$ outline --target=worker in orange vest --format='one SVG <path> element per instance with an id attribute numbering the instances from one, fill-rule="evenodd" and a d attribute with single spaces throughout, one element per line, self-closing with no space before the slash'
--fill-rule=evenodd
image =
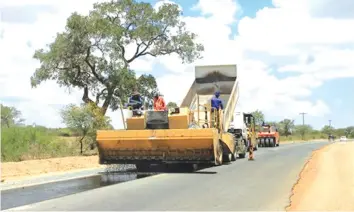
<path id="1" fill-rule="evenodd" d="M 164 100 L 162 96 L 160 96 L 157 92 L 154 96 L 153 102 L 154 106 L 154 110 L 159 111 L 167 110 L 167 108 Z"/>

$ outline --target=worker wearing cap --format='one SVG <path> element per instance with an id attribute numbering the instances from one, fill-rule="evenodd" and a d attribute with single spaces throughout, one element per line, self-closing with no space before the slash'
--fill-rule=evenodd
<path id="1" fill-rule="evenodd" d="M 211 112 L 213 115 L 216 111 L 216 115 L 217 125 L 220 125 L 218 124 L 219 122 L 219 110 L 223 110 L 223 105 L 222 100 L 218 97 L 220 97 L 220 93 L 221 92 L 217 91 L 214 93 L 214 97 L 212 97 L 211 102 Z M 213 126 L 213 122 L 212 120 L 212 124 Z"/>
<path id="2" fill-rule="evenodd" d="M 158 111 L 162 111 L 167 110 L 167 108 L 164 100 L 162 96 L 160 96 L 157 92 L 154 96 L 153 100 L 154 110 Z"/>
<path id="3" fill-rule="evenodd" d="M 132 105 L 133 109 L 140 109 L 143 105 L 143 100 L 140 94 L 137 90 L 135 90 L 129 99 L 129 104 Z"/>
<path id="4" fill-rule="evenodd" d="M 211 100 L 211 107 L 217 110 L 223 109 L 223 105 L 222 100 L 218 97 L 220 97 L 220 92 L 218 91 L 216 91 L 213 98 Z"/>

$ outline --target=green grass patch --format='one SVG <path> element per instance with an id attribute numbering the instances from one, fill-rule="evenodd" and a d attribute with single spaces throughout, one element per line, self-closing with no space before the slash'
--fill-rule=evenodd
<path id="1" fill-rule="evenodd" d="M 36 127 L 34 128 L 30 126 L 23 127 L 19 126 L 7 128 L 5 127 L 1 128 L 1 159 L 3 162 L 16 161 L 20 161 L 32 159 L 37 159 L 68 156 L 77 155 L 77 147 L 70 142 L 63 139 L 57 136 L 57 133 L 47 129 L 43 127 Z"/>
<path id="2" fill-rule="evenodd" d="M 304 140 L 301 135 L 292 135 L 285 137 L 287 136 L 280 136 L 280 142 L 295 141 L 307 140 L 326 139 L 329 137 L 323 134 L 308 134 L 304 136 Z"/>

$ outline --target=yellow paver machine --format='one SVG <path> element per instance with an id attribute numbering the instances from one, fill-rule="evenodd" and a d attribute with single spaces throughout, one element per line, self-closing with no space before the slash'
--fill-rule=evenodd
<path id="1" fill-rule="evenodd" d="M 233 134 L 227 132 L 238 100 L 238 86 L 236 65 L 219 65 L 217 66 L 195 66 L 195 79 L 179 108 L 175 108 L 168 111 L 159 111 L 147 110 L 143 111 L 143 115 L 126 118 L 126 129 L 120 130 L 101 130 L 97 131 L 97 140 L 100 164 L 135 164 L 139 171 L 149 171 L 150 165 L 157 164 L 179 164 L 186 167 L 197 164 L 209 164 L 220 165 L 224 162 L 236 161 L 235 140 Z M 211 99 L 215 91 L 220 91 L 220 97 L 223 101 L 224 109 L 219 111 L 211 109 Z"/>

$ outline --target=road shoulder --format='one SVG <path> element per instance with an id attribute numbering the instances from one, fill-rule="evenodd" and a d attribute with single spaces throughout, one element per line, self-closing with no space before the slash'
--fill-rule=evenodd
<path id="1" fill-rule="evenodd" d="M 354 142 L 337 142 L 313 152 L 311 157 L 304 167 L 300 174 L 298 181 L 294 186 L 292 190 L 293 194 L 290 198 L 290 205 L 285 209 L 288 211 L 316 210 L 321 211 L 333 210 L 338 211 L 347 211 L 354 210 L 354 153 Z"/>

